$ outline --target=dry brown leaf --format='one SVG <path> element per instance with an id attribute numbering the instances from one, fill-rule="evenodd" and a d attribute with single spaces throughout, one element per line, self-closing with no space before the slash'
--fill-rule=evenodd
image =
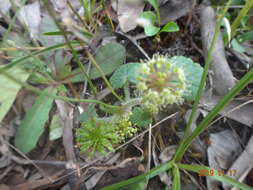
<path id="1" fill-rule="evenodd" d="M 131 3 L 127 0 L 118 0 L 118 3 L 116 7 L 117 12 L 118 16 L 119 24 L 120 27 L 123 32 L 127 32 L 132 30 L 136 28 L 137 24 L 136 20 L 139 18 L 142 12 L 144 7 L 144 3 L 142 1 L 138 1 L 138 3 Z"/>

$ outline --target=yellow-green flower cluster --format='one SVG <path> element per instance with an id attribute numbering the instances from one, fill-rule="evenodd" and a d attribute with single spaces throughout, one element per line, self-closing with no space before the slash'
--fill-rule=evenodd
<path id="1" fill-rule="evenodd" d="M 137 128 L 133 127 L 132 123 L 129 121 L 129 117 L 124 117 L 120 118 L 117 122 L 116 120 L 115 127 L 115 131 L 118 136 L 120 140 L 121 141 L 122 141 L 126 138 L 131 137 L 137 132 Z"/>
<path id="2" fill-rule="evenodd" d="M 152 59 L 144 63 L 140 69 L 140 77 L 138 78 L 140 82 L 137 84 L 137 88 L 140 92 L 143 99 L 144 106 L 148 108 L 151 112 L 156 113 L 158 112 L 160 108 L 167 106 L 169 104 L 175 104 L 173 103 L 179 104 L 183 102 L 183 98 L 182 97 L 186 88 L 186 82 L 185 75 L 183 69 L 178 67 L 166 56 L 155 54 Z"/>

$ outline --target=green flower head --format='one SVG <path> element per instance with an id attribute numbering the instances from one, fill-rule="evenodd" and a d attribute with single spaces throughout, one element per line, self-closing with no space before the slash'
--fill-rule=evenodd
<path id="1" fill-rule="evenodd" d="M 182 97 L 186 88 L 186 81 L 185 77 L 184 70 L 171 61 L 168 57 L 159 54 L 155 54 L 152 59 L 147 61 L 143 63 L 142 67 L 140 69 L 140 77 L 138 78 L 139 82 L 137 85 L 137 89 L 138 89 L 143 99 L 144 106 L 148 108 L 151 112 L 156 113 L 163 107 L 165 107 L 169 104 L 180 104 L 184 101 Z"/>
<path id="2" fill-rule="evenodd" d="M 121 118 L 115 123 L 115 131 L 121 141 L 122 141 L 126 138 L 132 137 L 137 131 L 137 128 L 133 127 L 133 124 L 129 121 L 129 117 L 127 116 L 125 116 Z"/>

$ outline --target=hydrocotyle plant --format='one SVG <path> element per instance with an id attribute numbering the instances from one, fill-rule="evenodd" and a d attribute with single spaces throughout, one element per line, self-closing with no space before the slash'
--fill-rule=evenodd
<path id="1" fill-rule="evenodd" d="M 113 150 L 113 145 L 122 142 L 126 139 L 131 137 L 138 131 L 138 127 L 147 127 L 152 121 L 152 115 L 156 114 L 167 106 L 173 104 L 183 104 L 184 100 L 191 101 L 193 100 L 200 81 L 192 78 L 192 73 L 197 73 L 202 74 L 202 67 L 198 64 L 194 63 L 191 59 L 182 56 L 170 57 L 166 55 L 155 54 L 152 59 L 143 61 L 140 63 L 130 63 L 120 66 L 114 73 L 110 79 L 113 89 L 123 88 L 125 95 L 124 101 L 121 101 L 120 110 L 115 111 L 111 109 L 102 108 L 101 111 L 111 116 L 105 117 L 99 117 L 94 106 L 84 114 L 86 118 L 81 128 L 77 130 L 77 141 L 82 151 L 93 150 L 92 152 L 97 151 L 104 152 Z M 129 85 L 131 82 L 135 87 L 135 93 L 130 94 Z M 141 119 L 145 120 L 146 122 L 141 121 Z M 91 120 L 88 118 L 94 118 Z"/>

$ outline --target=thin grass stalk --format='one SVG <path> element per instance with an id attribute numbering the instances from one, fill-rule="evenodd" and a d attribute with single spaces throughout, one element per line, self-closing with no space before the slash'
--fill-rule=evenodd
<path id="1" fill-rule="evenodd" d="M 219 113 L 241 90 L 246 87 L 248 83 L 250 83 L 253 79 L 253 69 L 252 67 L 237 84 L 223 97 L 209 113 L 201 122 L 196 128 L 190 136 L 183 140 L 183 142 L 177 150 L 174 159 L 177 163 L 178 162 L 181 160 L 188 147 L 190 146 L 194 139 L 202 133 L 208 126 L 208 125 Z"/>
<path id="2" fill-rule="evenodd" d="M 248 11 L 252 8 L 253 4 L 253 0 L 247 0 L 245 4 L 241 10 L 240 11 L 238 15 L 232 24 L 231 29 L 231 39 L 235 36 L 237 28 L 240 26 L 241 19 L 245 16 L 247 15 Z M 226 46 L 229 42 L 227 38 L 225 44 Z"/>
<path id="3" fill-rule="evenodd" d="M 110 105 L 105 103 L 101 101 L 90 99 L 86 99 L 70 98 L 68 97 L 55 95 L 51 93 L 43 91 L 35 87 L 24 82 L 22 82 L 11 75 L 5 71 L 2 71 L 2 73 L 0 73 L 16 83 L 25 88 L 39 95 L 42 95 L 50 97 L 56 99 L 62 100 L 68 102 L 78 102 L 89 103 L 93 103 L 102 105 L 107 108 L 110 109 L 116 109 L 120 110 L 124 108 L 121 107 L 119 106 Z"/>
<path id="4" fill-rule="evenodd" d="M 44 0 L 45 4 L 46 7 L 50 15 L 54 20 L 55 23 L 60 31 L 62 32 L 67 44 L 71 51 L 75 60 L 82 71 L 86 79 L 91 87 L 92 92 L 96 95 L 97 91 L 91 80 L 86 72 L 86 71 L 79 58 L 78 58 L 76 50 L 73 48 L 69 40 L 68 39 L 67 35 L 66 35 L 64 30 L 60 24 L 58 22 L 55 15 L 54 16 L 54 11 L 53 13 L 52 8 L 49 3 L 48 0 Z"/>
<path id="5" fill-rule="evenodd" d="M 84 20 L 83 20 L 79 14 L 74 8 L 69 0 L 67 0 L 67 3 L 71 10 L 77 17 L 79 20 L 83 25 L 85 28 L 87 26 Z M 89 30 L 87 28 L 84 29 Z"/>
<path id="6" fill-rule="evenodd" d="M 229 0 L 226 6 L 223 10 L 222 15 L 219 19 L 216 25 L 215 32 L 210 46 L 208 52 L 207 57 L 205 61 L 205 65 L 201 80 L 193 107 L 185 130 L 184 135 L 180 143 L 179 148 L 182 142 L 183 144 L 184 139 L 189 136 L 190 131 L 193 120 L 197 112 L 198 106 L 199 103 L 201 98 L 204 91 L 205 83 L 208 73 L 209 68 L 212 61 L 212 54 L 215 47 L 216 42 L 218 38 L 220 32 L 220 28 L 222 21 L 222 19 L 225 15 L 228 9 L 230 4 L 233 1 Z"/>
<path id="7" fill-rule="evenodd" d="M 16 12 L 12 19 L 11 18 L 11 23 L 9 23 L 7 30 L 4 34 L 2 41 L 5 42 L 8 37 L 10 32 L 11 32 L 13 26 L 18 16 L 19 10 L 22 8 L 19 8 Z M 25 0 L 21 2 L 21 5 L 26 5 L 24 4 L 28 1 L 26 0 Z"/>
<path id="8" fill-rule="evenodd" d="M 175 163 L 174 166 L 172 170 L 173 174 L 173 184 L 172 189 L 175 190 L 181 190 L 181 178 L 179 169 L 177 165 Z"/>
<path id="9" fill-rule="evenodd" d="M 88 52 L 90 51 L 86 51 L 86 53 L 91 62 L 99 72 L 100 73 L 102 78 L 106 84 L 107 86 L 115 97 L 120 101 L 123 101 L 121 97 L 120 98 L 114 90 L 110 83 L 107 79 L 104 73 L 97 63 L 96 62 L 96 61 L 93 56 Z"/>
<path id="10" fill-rule="evenodd" d="M 85 0 L 79 0 L 81 3 L 84 9 L 84 14 L 86 14 L 87 19 L 88 17 L 88 22 L 91 23 L 92 19 L 92 11 L 94 3 L 95 3 L 94 0 L 86 0 L 86 3 Z"/>
<path id="11" fill-rule="evenodd" d="M 148 172 L 144 174 L 140 175 L 136 177 L 131 178 L 127 180 L 117 183 L 114 184 L 100 189 L 101 190 L 117 190 L 127 186 L 144 180 L 148 180 L 158 175 L 159 173 L 164 172 L 172 168 L 172 163 L 167 164 L 166 162 L 165 164 L 161 164 L 161 165 L 157 167 L 152 169 Z"/>
<path id="12" fill-rule="evenodd" d="M 21 63 L 30 58 L 33 56 L 40 55 L 49 51 L 54 50 L 55 50 L 66 47 L 67 45 L 67 43 L 63 43 L 59 44 L 45 48 L 41 49 L 41 50 L 30 53 L 30 55 L 28 55 L 21 57 L 10 63 L 6 65 L 2 68 L 0 68 L 0 73 L 1 75 L 2 71 L 4 71 L 11 68 L 16 65 Z M 71 45 L 80 45 L 80 43 L 76 41 L 72 41 L 68 43 L 71 43 Z"/>

